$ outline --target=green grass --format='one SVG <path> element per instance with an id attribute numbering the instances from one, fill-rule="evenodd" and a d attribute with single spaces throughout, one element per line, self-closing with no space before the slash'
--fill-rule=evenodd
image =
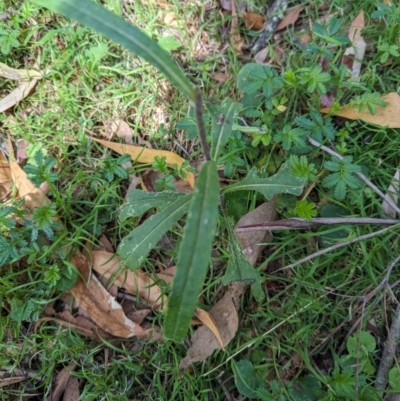
<path id="1" fill-rule="evenodd" d="M 0 334 L 0 368 L 28 370 L 39 376 L 18 384 L 0 388 L 1 400 L 42 399 L 51 393 L 57 373 L 73 361 L 78 365 L 73 374 L 80 379 L 82 397 L 86 400 L 225 400 L 221 381 L 227 391 L 239 398 L 231 362 L 249 359 L 263 378 L 280 382 L 287 399 L 293 399 L 283 385 L 311 373 L 321 381 L 325 400 L 348 400 L 327 384 L 331 372 L 320 363 L 321 355 L 327 353 L 331 363 L 345 341 L 354 319 L 363 316 L 356 334 L 370 323 L 376 327 L 381 343 L 386 339 L 386 317 L 391 318 L 394 303 L 389 295 L 385 301 L 375 298 L 363 305 L 363 297 L 379 284 L 398 249 L 398 227 L 378 237 L 339 249 L 290 270 L 275 271 L 341 238 L 352 238 L 376 231 L 378 227 L 365 226 L 325 227 L 309 231 L 275 231 L 257 268 L 265 279 L 266 299 L 258 304 L 248 291 L 241 301 L 239 309 L 240 323 L 238 332 L 225 351 L 218 351 L 205 361 L 191 366 L 186 372 L 180 372 L 178 366 L 189 345 L 189 335 L 182 345 L 164 341 L 111 340 L 97 343 L 51 321 L 42 323 L 35 332 L 34 325 L 47 303 L 59 297 L 61 293 L 44 281 L 50 268 L 66 266 L 55 250 L 65 249 L 65 261 L 73 251 L 97 242 L 103 232 L 115 247 L 138 223 L 137 218 L 118 223 L 118 209 L 124 201 L 129 180 L 117 177 L 109 181 L 104 174 L 105 166 L 115 155 L 89 139 L 91 135 L 102 138 L 106 121 L 122 119 L 132 127 L 134 142 L 149 141 L 154 148 L 172 150 L 193 162 L 201 158 L 197 139 L 189 140 L 186 133 L 175 129 L 177 123 L 189 113 L 189 103 L 157 70 L 90 30 L 26 2 L 5 0 L 0 11 L 10 13 L 10 20 L 1 22 L 0 29 L 17 33 L 18 43 L 6 54 L 0 54 L 0 61 L 14 68 L 24 68 L 37 62 L 46 73 L 33 92 L 12 110 L 0 116 L 1 140 L 7 132 L 15 140 L 24 139 L 47 154 L 55 159 L 59 179 L 51 199 L 68 233 L 29 263 L 25 261 L 0 267 L 0 292 L 2 299 Z M 121 2 L 107 0 L 106 5 L 157 38 L 172 28 L 163 22 L 168 11 L 176 11 L 178 24 L 173 28 L 186 44 L 173 54 L 191 81 L 201 88 L 208 102 L 217 105 L 226 97 L 242 98 L 236 87 L 236 76 L 248 57 L 235 55 L 231 47 L 221 52 L 219 46 L 229 39 L 229 31 L 216 8 L 175 2 L 170 10 L 164 10 L 155 3 L 129 2 L 121 9 Z M 400 80 L 398 73 L 400 58 L 392 57 L 392 64 L 383 67 L 377 47 L 380 43 L 396 44 L 400 33 L 400 7 L 383 28 L 369 18 L 376 9 L 376 1 L 348 2 L 336 0 L 325 13 L 340 18 L 347 24 L 364 8 L 367 26 L 362 34 L 369 43 L 359 84 L 351 86 L 340 99 L 341 104 L 367 91 L 385 93 L 398 91 Z M 347 122 L 337 117 L 334 124 L 347 132 L 344 141 L 347 152 L 377 186 L 385 192 L 399 163 L 400 141 L 397 130 L 376 127 L 360 122 Z M 325 203 L 340 206 L 347 214 L 363 217 L 382 217 L 381 199 L 365 186 L 350 191 L 343 201 L 335 200 L 331 191 L 317 184 L 311 193 L 319 212 Z M 220 221 L 214 246 L 213 265 L 202 292 L 202 304 L 209 309 L 225 292 L 220 281 L 228 261 L 226 225 Z M 271 173 L 287 154 L 277 147 L 259 145 L 256 157 L 250 144 L 252 137 L 243 135 L 244 144 L 231 147 L 245 162 L 234 170 L 233 179 L 241 179 L 252 166 Z M 164 238 L 170 249 L 156 248 L 142 267 L 153 275 L 159 265 L 166 267 L 175 264 L 183 228 L 179 225 Z M 281 61 L 284 71 L 307 65 L 311 57 L 294 40 L 295 32 L 291 26 L 283 35 L 280 45 L 288 50 Z M 319 96 L 296 91 L 286 92 L 288 111 L 283 118 L 285 124 L 319 104 Z M 227 208 L 235 209 L 237 219 L 264 201 L 259 195 L 239 193 L 228 200 Z M 32 307 L 31 318 L 13 320 L 10 312 L 15 305 Z M 279 196 L 280 217 L 290 217 L 294 198 Z M 314 1 L 301 18 L 317 21 L 323 1 Z M 163 327 L 164 314 L 153 311 L 146 320 L 151 325 Z M 308 156 L 320 168 L 328 156 L 314 149 Z M 229 80 L 222 85 L 212 78 L 212 72 L 229 73 Z M 16 85 L 3 79 L 0 83 L 0 98 Z M 133 163 L 129 174 L 139 174 L 150 167 Z M 390 279 L 391 284 L 400 278 L 396 267 Z M 205 48 L 209 55 L 195 59 Z M 189 158 L 173 141 L 189 151 Z M 203 45 L 206 37 L 211 50 Z M 238 353 L 250 341 L 252 345 Z M 372 374 L 366 382 L 374 383 Z M 236 150 L 244 145 L 246 152 Z M 330 335 L 342 323 L 340 330 Z"/>

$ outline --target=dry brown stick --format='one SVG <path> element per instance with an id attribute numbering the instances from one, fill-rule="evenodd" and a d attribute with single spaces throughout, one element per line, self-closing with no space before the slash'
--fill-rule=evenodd
<path id="1" fill-rule="evenodd" d="M 365 175 L 360 172 L 356 172 L 355 174 L 368 186 L 385 201 L 400 215 L 400 208 L 395 204 L 391 198 L 387 196 L 374 185 Z M 329 148 L 321 144 L 312 138 L 308 137 L 308 141 L 310 144 L 323 150 L 327 153 L 343 161 L 343 157 L 336 152 Z"/>
<path id="2" fill-rule="evenodd" d="M 293 263 L 277 270 L 278 271 L 289 269 L 304 263 L 313 259 L 319 256 L 323 255 L 332 251 L 351 244 L 365 240 L 384 233 L 396 227 L 400 226 L 400 224 L 396 224 L 396 225 L 389 227 L 383 229 L 372 233 L 357 237 L 351 240 L 341 242 L 330 247 L 323 249 Z"/>
<path id="3" fill-rule="evenodd" d="M 382 396 L 387 384 L 390 369 L 392 368 L 397 348 L 397 342 L 400 338 L 400 305 L 397 305 L 394 317 L 391 324 L 387 339 L 384 344 L 384 348 L 381 359 L 378 369 L 376 377 L 375 388 L 381 393 L 378 393 Z"/>
<path id="4" fill-rule="evenodd" d="M 254 54 L 267 46 L 269 41 L 283 17 L 283 13 L 287 7 L 287 0 L 275 0 L 272 5 L 268 11 L 268 15 L 267 22 L 264 27 L 259 37 L 258 37 L 253 45 L 251 45 L 251 53 Z"/>
<path id="5" fill-rule="evenodd" d="M 400 223 L 400 220 L 390 219 L 369 218 L 357 217 L 345 217 L 343 218 L 314 218 L 308 221 L 300 218 L 294 218 L 281 220 L 254 225 L 242 226 L 235 229 L 235 232 L 263 231 L 268 230 L 288 230 L 307 229 L 323 225 L 351 224 L 390 225 L 394 225 Z"/>

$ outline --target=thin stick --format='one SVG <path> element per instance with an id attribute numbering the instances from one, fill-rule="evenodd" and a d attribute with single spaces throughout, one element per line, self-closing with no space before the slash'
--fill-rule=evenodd
<path id="1" fill-rule="evenodd" d="M 384 200 L 400 215 L 400 209 L 393 201 L 389 196 L 387 196 L 374 185 L 365 175 L 360 172 L 356 172 L 355 174 L 368 186 L 377 194 Z M 343 161 L 343 157 L 336 152 L 329 148 L 321 144 L 313 139 L 309 137 L 308 138 L 308 142 L 314 146 L 319 148 L 323 150 L 327 153 Z"/>
<path id="2" fill-rule="evenodd" d="M 376 376 L 375 387 L 377 390 L 381 390 L 380 395 L 382 396 L 387 384 L 389 372 L 392 367 L 397 347 L 396 343 L 400 337 L 400 306 L 398 305 L 396 309 L 394 317 L 389 331 L 387 340 L 385 341 L 384 348 L 381 359 Z"/>
<path id="3" fill-rule="evenodd" d="M 400 220 L 390 219 L 369 218 L 355 217 L 347 217 L 343 218 L 313 218 L 308 221 L 300 218 L 294 218 L 259 224 L 239 227 L 234 230 L 237 232 L 263 231 L 268 230 L 285 230 L 307 229 L 323 225 L 352 224 L 370 224 L 392 225 L 399 224 Z"/>
<path id="4" fill-rule="evenodd" d="M 366 239 L 373 238 L 373 237 L 384 233 L 396 227 L 400 227 L 400 224 L 396 224 L 396 225 L 365 235 L 347 241 L 341 242 L 332 246 L 321 250 L 302 259 L 289 265 L 277 270 L 278 271 L 289 269 L 304 263 L 317 257 L 330 252 L 337 249 Z"/>

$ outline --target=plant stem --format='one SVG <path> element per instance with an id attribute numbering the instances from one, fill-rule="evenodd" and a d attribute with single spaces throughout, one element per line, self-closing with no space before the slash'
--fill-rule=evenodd
<path id="1" fill-rule="evenodd" d="M 254 225 L 244 226 L 236 228 L 234 232 L 248 232 L 253 231 L 276 230 L 286 230 L 307 229 L 323 225 L 350 224 L 373 224 L 392 225 L 399 224 L 400 220 L 390 219 L 369 218 L 355 217 L 347 217 L 342 218 L 314 218 L 310 220 L 307 220 L 299 218 L 294 218 Z"/>
<path id="2" fill-rule="evenodd" d="M 384 233 L 390 230 L 395 227 L 400 227 L 400 224 L 393 225 L 395 226 L 385 228 L 381 230 L 362 236 L 347 241 L 341 242 L 330 247 L 321 250 L 308 256 L 293 263 L 277 270 L 278 271 L 289 269 L 304 263 L 317 257 L 335 250 L 340 248 L 366 239 L 373 238 L 373 237 Z"/>
<path id="3" fill-rule="evenodd" d="M 197 89 L 195 93 L 195 111 L 197 127 L 198 133 L 203 151 L 206 161 L 211 161 L 210 150 L 208 143 L 205 129 L 203 115 L 204 115 L 202 97 L 200 90 Z"/>

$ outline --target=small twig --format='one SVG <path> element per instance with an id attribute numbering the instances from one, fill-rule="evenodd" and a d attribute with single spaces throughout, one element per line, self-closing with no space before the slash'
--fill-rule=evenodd
<path id="1" fill-rule="evenodd" d="M 330 252 L 337 249 L 366 239 L 373 238 L 373 237 L 384 233 L 392 229 L 392 228 L 400 226 L 400 223 L 390 227 L 385 228 L 381 230 L 352 239 L 347 241 L 341 242 L 330 247 L 323 249 L 308 256 L 291 264 L 277 270 L 275 272 L 279 271 L 292 268 L 299 265 L 304 263 L 317 257 Z"/>
<path id="2" fill-rule="evenodd" d="M 369 224 L 394 225 L 400 223 L 400 220 L 390 219 L 369 218 L 355 217 L 347 217 L 343 218 L 313 218 L 308 221 L 300 218 L 294 218 L 254 225 L 242 226 L 235 229 L 235 232 L 266 231 L 264 230 L 288 230 L 307 229 L 323 225 L 352 224 Z"/>
<path id="3" fill-rule="evenodd" d="M 375 388 L 380 392 L 380 396 L 382 396 L 387 384 L 389 372 L 392 367 L 396 352 L 397 348 L 397 342 L 400 338 L 400 305 L 398 305 L 396 309 L 395 314 L 388 335 L 388 337 L 384 344 L 384 348 L 381 359 L 378 369 L 376 377 Z"/>
<path id="4" fill-rule="evenodd" d="M 391 198 L 387 196 L 374 185 L 365 175 L 360 172 L 356 172 L 355 174 L 368 186 L 377 194 L 384 200 L 400 215 L 400 208 L 395 204 Z M 338 158 L 338 159 L 343 160 L 343 157 L 336 152 L 329 148 L 321 144 L 313 139 L 309 137 L 308 138 L 308 142 L 314 146 L 319 148 L 331 155 Z"/>
<path id="5" fill-rule="evenodd" d="M 255 42 L 251 46 L 251 53 L 254 54 L 267 46 L 269 40 L 274 33 L 276 29 L 283 17 L 282 14 L 287 8 L 287 0 L 275 0 L 274 2 L 268 11 L 268 15 L 267 22 L 264 27 L 260 35 Z"/>

